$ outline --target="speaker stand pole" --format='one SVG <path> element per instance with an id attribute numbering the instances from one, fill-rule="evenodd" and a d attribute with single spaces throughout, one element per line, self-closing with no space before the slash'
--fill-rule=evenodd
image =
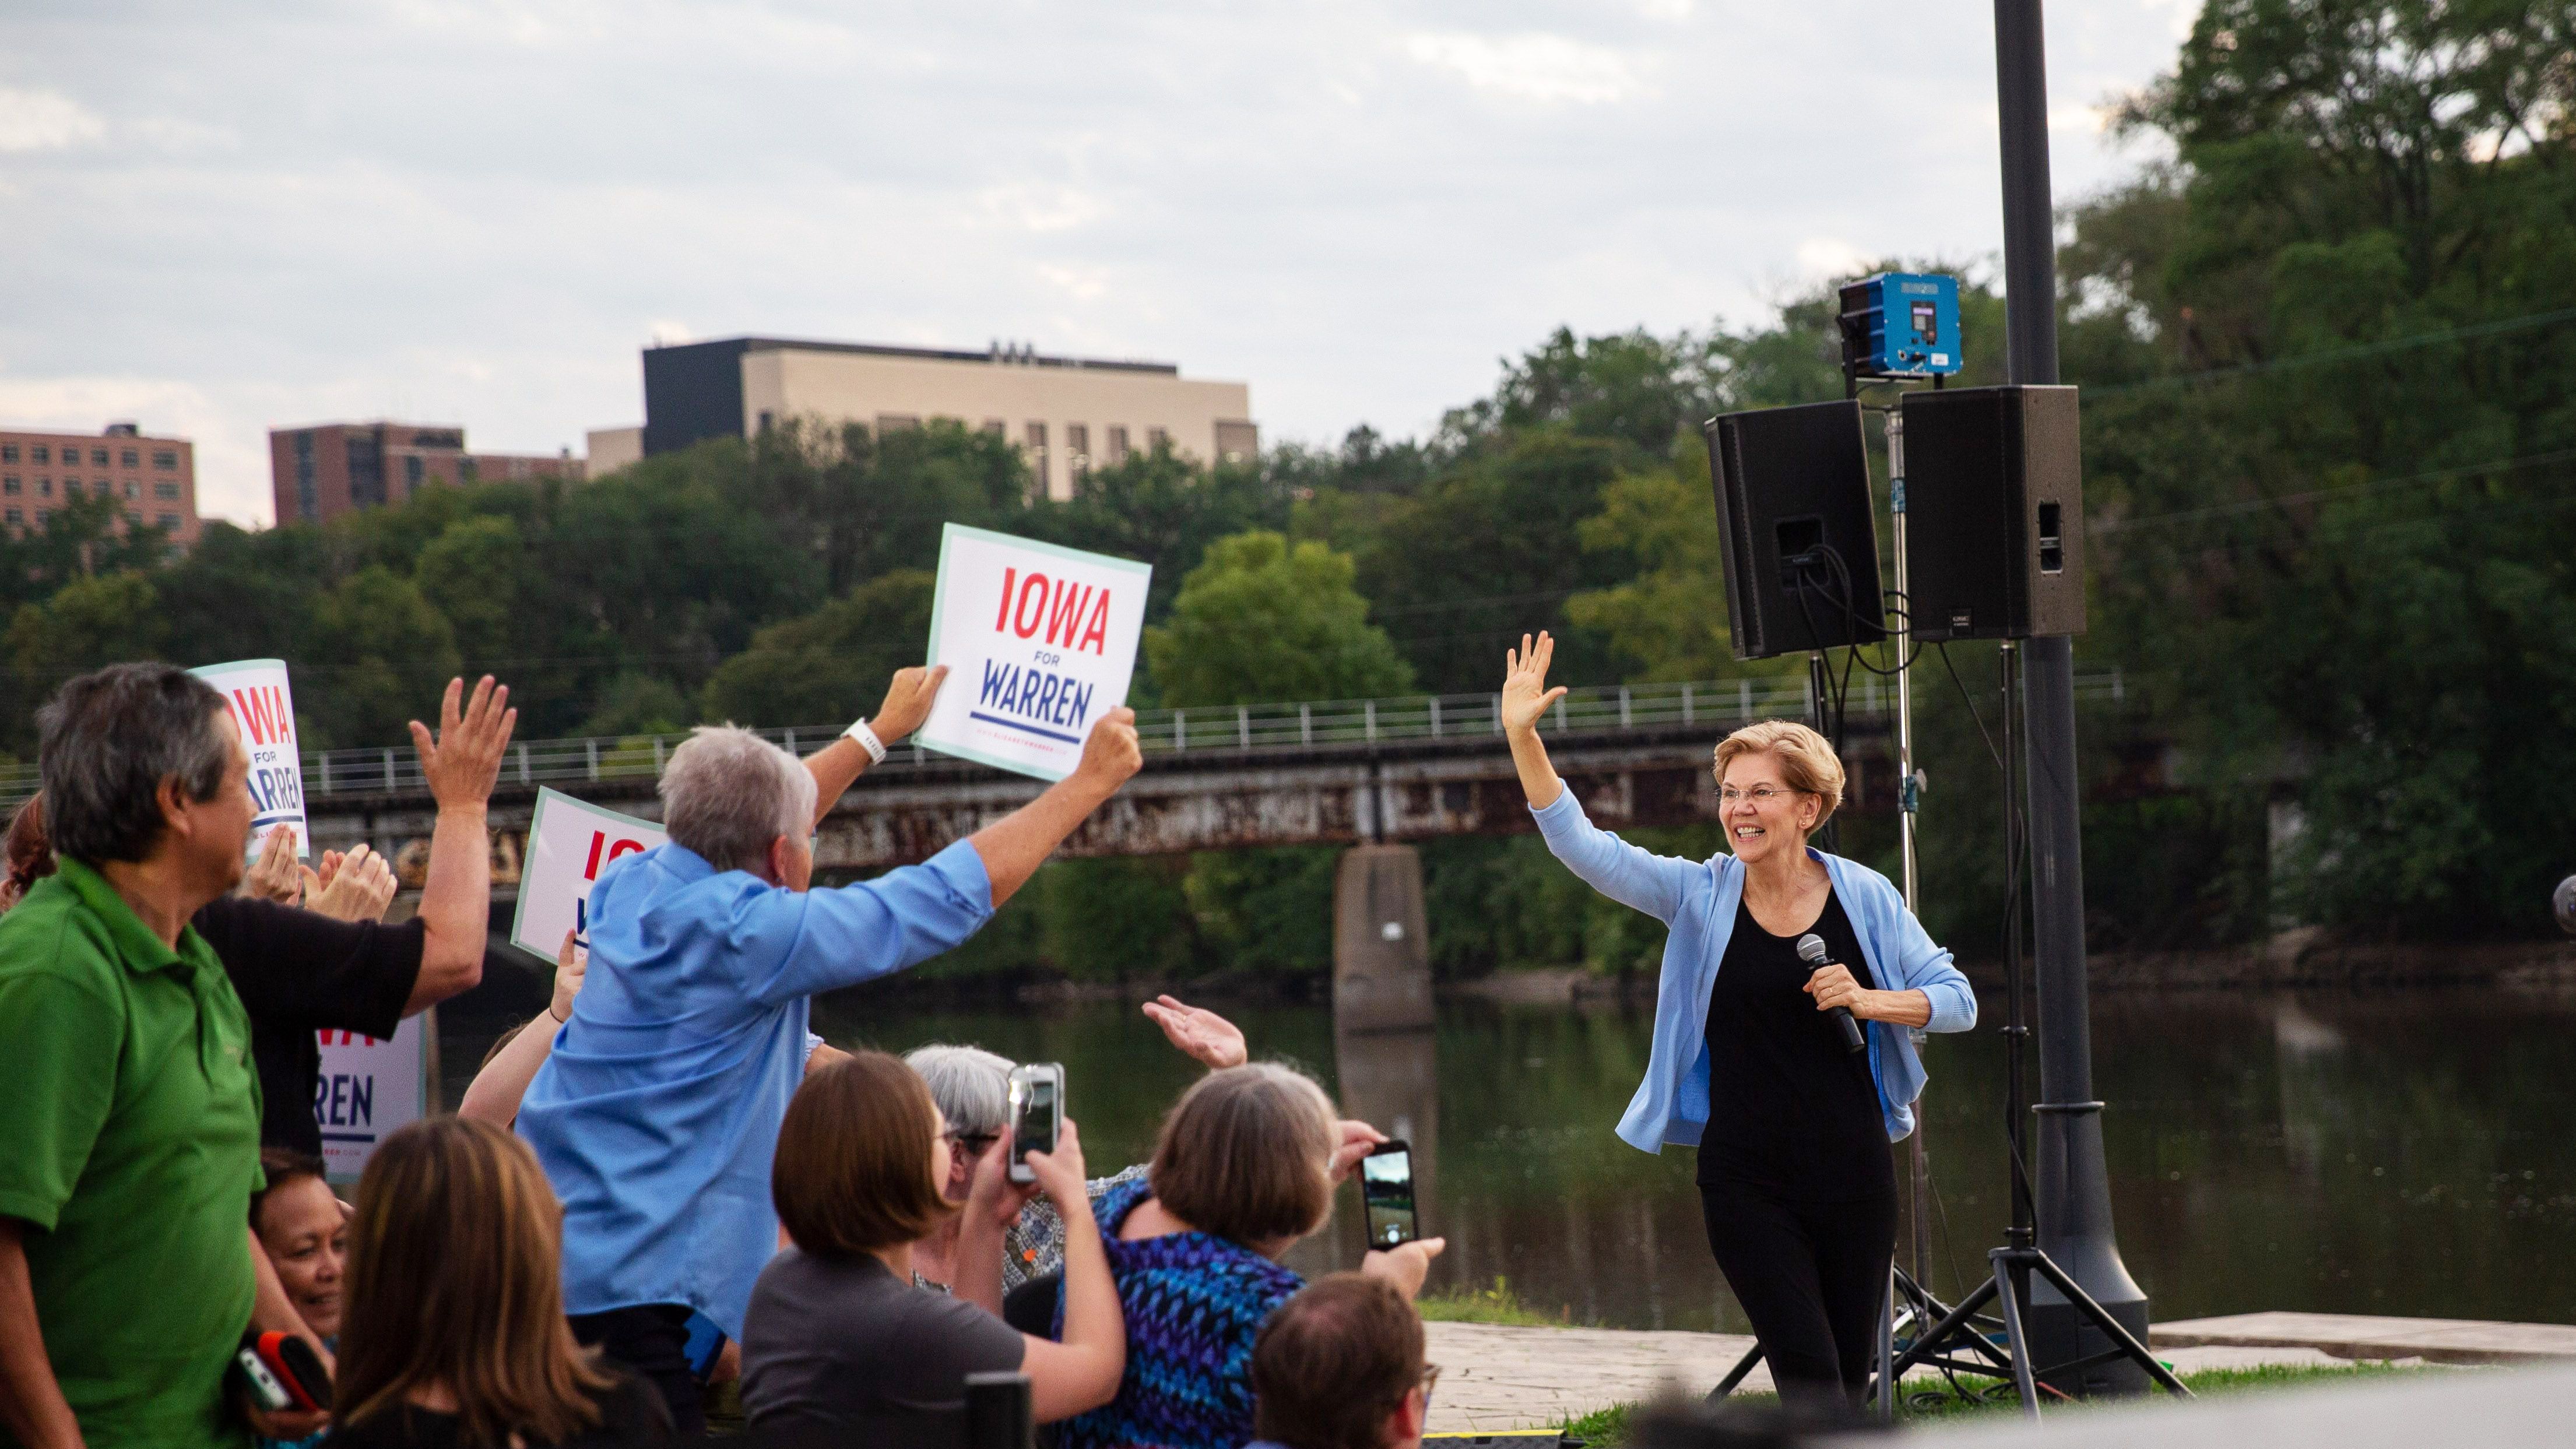
<path id="1" fill-rule="evenodd" d="M 2036 1105 L 2037 1245 L 2063 1272 L 2044 1271 L 2022 1308 L 2041 1361 L 2080 1366 L 2060 1390 L 2140 1392 L 2148 1375 L 2124 1362 L 2123 1344 L 2099 1330 L 2103 1320 L 2116 1320 L 2130 1345 L 2147 1339 L 2148 1299 L 2126 1271 L 2114 1239 L 2098 1099 L 2092 1094 L 2071 640 L 2056 635 L 2029 640 L 2025 681 L 2027 794 L 2038 997 L 2041 1101 Z M 2010 382 L 2040 386 L 2059 382 L 2042 0 L 1994 0 Z M 2096 1373 L 2079 1365 L 2107 1351 L 2113 1357 Z"/>

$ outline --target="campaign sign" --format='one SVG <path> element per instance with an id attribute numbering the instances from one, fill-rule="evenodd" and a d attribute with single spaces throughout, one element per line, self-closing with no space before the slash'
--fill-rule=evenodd
<path id="1" fill-rule="evenodd" d="M 602 871 L 619 858 L 663 844 L 668 834 L 660 825 L 596 806 L 549 788 L 540 787 L 528 834 L 510 943 L 547 960 L 555 960 L 567 929 L 587 944 L 587 897 Z"/>
<path id="2" fill-rule="evenodd" d="M 951 670 L 916 741 L 926 748 L 1039 778 L 1058 781 L 1073 772 L 1094 720 L 1125 703 L 1140 638 L 1151 565 L 948 523 L 944 529 L 933 607 L 929 662 Z"/>
<path id="3" fill-rule="evenodd" d="M 282 822 L 294 828 L 298 856 L 311 856 L 301 782 L 300 759 L 287 667 L 282 660 L 260 659 L 206 666 L 190 671 L 222 693 L 250 756 L 249 789 L 256 808 L 247 847 L 248 858 L 257 859 L 266 832 Z"/>
<path id="4" fill-rule="evenodd" d="M 329 1029 L 318 1033 L 321 1063 L 313 1104 L 322 1139 L 327 1176 L 335 1181 L 356 1179 L 382 1138 L 428 1113 L 425 1083 L 433 1052 L 432 1012 L 403 1020 L 392 1039 L 382 1039 Z"/>

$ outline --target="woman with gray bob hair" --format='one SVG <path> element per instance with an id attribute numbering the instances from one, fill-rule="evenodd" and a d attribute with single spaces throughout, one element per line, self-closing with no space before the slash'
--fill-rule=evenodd
<path id="1" fill-rule="evenodd" d="M 718 871 L 741 870 L 755 875 L 787 877 L 786 863 L 772 861 L 773 845 L 781 839 L 804 842 L 814 821 L 817 792 L 814 776 L 795 756 L 751 731 L 730 725 L 698 727 L 671 755 L 658 784 L 669 838 L 703 858 Z M 802 890 L 804 879 L 781 882 Z"/>
<path id="2" fill-rule="evenodd" d="M 1015 1062 L 973 1045 L 929 1044 L 907 1053 L 903 1059 L 926 1082 L 945 1122 L 945 1134 L 951 1146 L 951 1174 L 943 1190 L 952 1202 L 968 1200 L 976 1162 L 1008 1129 L 1008 1079 Z M 1223 1016 L 1166 994 L 1141 1006 L 1175 1048 L 1215 1072 L 1244 1064 L 1249 1053 L 1241 1030 Z M 1004 1229 L 1003 1292 L 1062 1271 L 1065 1239 L 1062 1220 L 1046 1198 L 1030 1199 Z M 927 1285 L 953 1285 L 959 1218 L 951 1217 L 932 1237 L 915 1246 L 916 1278 Z M 1353 1159 L 1383 1137 L 1364 1123 L 1350 1122 L 1338 1125 L 1343 1153 Z M 1089 1181 L 1089 1194 L 1096 1202 L 1114 1188 L 1146 1176 L 1146 1164 L 1135 1164 L 1113 1175 Z"/>

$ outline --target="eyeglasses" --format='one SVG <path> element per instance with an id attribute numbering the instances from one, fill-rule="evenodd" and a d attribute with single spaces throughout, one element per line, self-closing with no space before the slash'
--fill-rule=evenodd
<path id="1" fill-rule="evenodd" d="M 1762 785 L 1744 792 L 1732 786 L 1720 786 L 1718 797 L 1722 806 L 1732 806 L 1748 800 L 1758 807 L 1767 807 L 1775 801 L 1794 795 L 1808 794 L 1813 792 Z"/>
<path id="2" fill-rule="evenodd" d="M 1424 1407 L 1427 1412 L 1435 1386 L 1441 1374 L 1441 1365 L 1434 1363 L 1426 1363 L 1418 1383 L 1423 1396 Z"/>
<path id="3" fill-rule="evenodd" d="M 979 1159 L 1000 1136 L 995 1132 L 964 1132 L 952 1130 L 944 1134 L 954 1147 L 969 1157 Z"/>

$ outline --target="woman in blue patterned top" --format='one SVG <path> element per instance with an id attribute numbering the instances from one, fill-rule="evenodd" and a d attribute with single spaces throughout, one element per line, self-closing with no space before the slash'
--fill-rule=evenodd
<path id="1" fill-rule="evenodd" d="M 1262 1063 L 1214 1072 L 1188 1089 L 1163 1124 L 1147 1180 L 1121 1184 L 1105 1196 L 1098 1217 L 1125 1318 L 1128 1354 L 1119 1392 L 1113 1402 L 1062 1424 L 1059 1449 L 1144 1445 L 1165 1449 L 1238 1449 L 1255 1437 L 1250 1365 L 1256 1334 L 1269 1313 L 1303 1286 L 1300 1276 L 1276 1262 L 1295 1242 L 1322 1226 L 1330 1211 L 1340 1130 L 1332 1104 L 1317 1083 L 1284 1064 Z M 1439 1239 L 1368 1254 L 1362 1271 L 1387 1278 L 1409 1297 L 1418 1292 Z"/>

